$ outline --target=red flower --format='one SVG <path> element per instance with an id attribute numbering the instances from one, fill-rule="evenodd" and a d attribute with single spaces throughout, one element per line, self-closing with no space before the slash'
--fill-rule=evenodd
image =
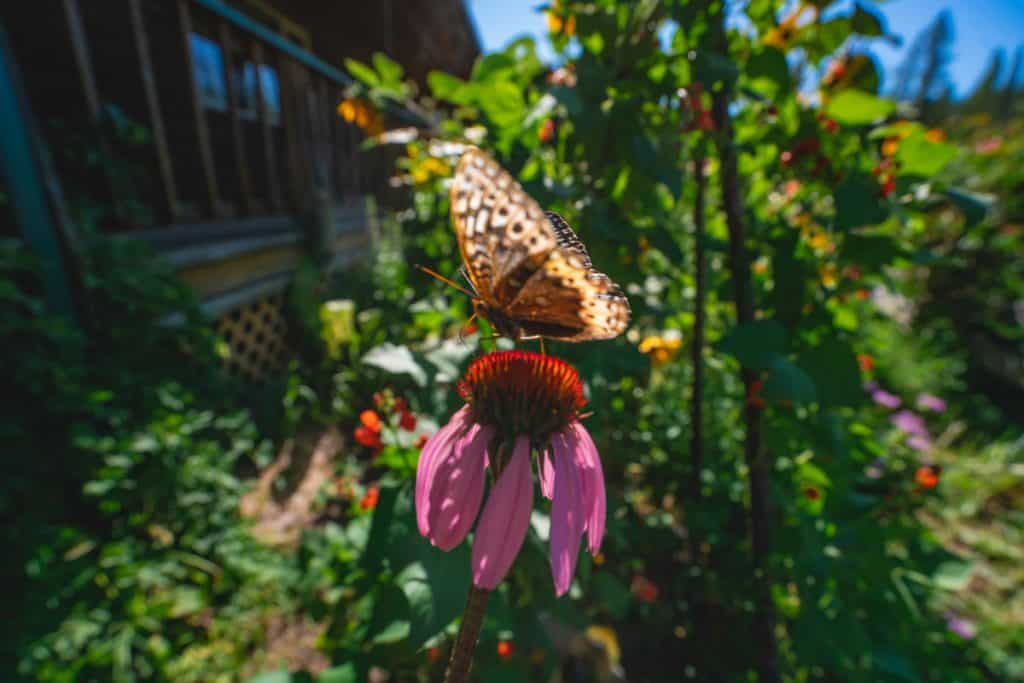
<path id="1" fill-rule="evenodd" d="M 875 362 L 872 356 L 863 353 L 856 356 L 861 370 L 865 372 L 871 372 L 875 366 Z"/>
<path id="2" fill-rule="evenodd" d="M 406 400 L 402 396 L 394 399 L 394 408 L 395 412 L 403 413 L 408 411 L 408 404 Z"/>
<path id="3" fill-rule="evenodd" d="M 820 492 L 814 487 L 808 487 L 804 489 L 804 494 L 807 499 L 812 501 L 820 499 Z"/>
<path id="4" fill-rule="evenodd" d="M 895 188 L 895 181 L 893 175 L 888 175 L 885 180 L 882 186 L 881 192 L 883 197 L 888 197 L 894 192 Z"/>
<path id="5" fill-rule="evenodd" d="M 427 442 L 429 438 L 427 434 L 423 433 L 418 438 L 416 442 L 415 447 L 421 450 Z"/>
<path id="6" fill-rule="evenodd" d="M 417 420 L 416 415 L 409 411 L 404 411 L 401 415 L 399 425 L 402 429 L 410 432 L 415 430 Z"/>
<path id="7" fill-rule="evenodd" d="M 549 118 L 545 120 L 539 132 L 539 138 L 542 143 L 549 143 L 554 138 L 556 127 L 555 121 Z"/>
<path id="8" fill-rule="evenodd" d="M 364 495 L 359 504 L 361 509 L 365 511 L 373 510 L 377 506 L 379 499 L 379 490 L 377 486 L 371 486 Z"/>
<path id="9" fill-rule="evenodd" d="M 377 434 L 379 434 L 381 430 L 381 421 L 377 413 L 372 410 L 365 410 L 360 415 L 360 422 L 369 430 Z"/>
<path id="10" fill-rule="evenodd" d="M 939 476 L 941 472 L 941 468 L 937 466 L 924 465 L 918 468 L 915 474 L 915 481 L 924 489 L 932 489 L 936 487 L 939 481 Z"/>
<path id="11" fill-rule="evenodd" d="M 378 449 L 383 445 L 379 434 L 365 426 L 360 426 L 355 430 L 354 434 L 356 441 L 360 444 L 369 448 Z"/>
<path id="12" fill-rule="evenodd" d="M 659 590 L 656 584 L 645 577 L 637 575 L 633 577 L 631 585 L 631 592 L 635 598 L 643 602 L 650 603 L 657 601 L 659 593 Z"/>
<path id="13" fill-rule="evenodd" d="M 837 133 L 840 127 L 838 123 L 833 119 L 829 118 L 824 121 L 823 126 L 826 132 L 833 134 Z"/>
<path id="14" fill-rule="evenodd" d="M 764 398 L 759 396 L 764 384 L 764 379 L 756 379 L 750 386 L 746 398 L 746 404 L 759 408 L 764 408 L 766 405 Z"/>
<path id="15" fill-rule="evenodd" d="M 431 663 L 435 663 L 441 659 L 441 651 L 439 647 L 432 647 L 428 649 L 426 654 L 427 658 Z"/>
<path id="16" fill-rule="evenodd" d="M 503 660 L 507 661 L 514 655 L 514 644 L 510 641 L 502 640 L 498 642 L 496 650 L 499 657 Z"/>
<path id="17" fill-rule="evenodd" d="M 870 295 L 870 291 L 866 289 L 858 289 L 855 293 L 856 298 L 863 300 L 869 299 Z"/>

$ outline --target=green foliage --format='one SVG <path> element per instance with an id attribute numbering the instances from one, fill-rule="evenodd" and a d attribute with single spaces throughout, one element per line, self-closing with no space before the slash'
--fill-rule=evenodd
<path id="1" fill-rule="evenodd" d="M 750 540 L 751 471 L 744 448 L 745 414 L 760 414 L 769 466 L 770 588 L 784 680 L 902 681 L 1014 679 L 1023 671 L 1019 625 L 1021 397 L 1024 384 L 1006 370 L 1021 349 L 1018 306 L 1024 295 L 1019 226 L 1024 223 L 1022 123 L 994 129 L 975 119 L 952 121 L 944 135 L 917 122 L 894 120 L 896 105 L 877 94 L 878 72 L 847 49 L 882 34 L 882 24 L 867 5 L 794 17 L 788 4 L 758 0 L 744 5 L 749 26 L 720 33 L 720 3 L 557 2 L 551 37 L 560 67 L 550 71 L 527 38 L 480 59 L 467 80 L 431 72 L 423 99 L 390 58 L 346 63 L 356 94 L 381 107 L 405 107 L 432 124 L 397 152 L 396 175 L 408 185 L 409 209 L 385 220 L 377 253 L 366 269 L 327 279 L 309 265 L 294 280 L 288 308 L 300 357 L 261 404 L 218 374 L 216 346 L 185 291 L 135 248 L 100 240 L 88 249 L 89 329 L 75 330 L 44 310 L 33 265 L 19 249 L 6 249 L 0 296 L 13 313 L 0 321 L 8 376 L 28 392 L 2 426 L 21 465 L 0 489 L 3 510 L 20 515 L 3 569 L 24 614 L 5 639 L 24 676 L 43 680 L 362 681 L 377 666 L 401 681 L 439 678 L 469 583 L 469 544 L 445 554 L 418 536 L 412 501 L 418 438 L 436 430 L 460 403 L 454 385 L 471 356 L 490 346 L 486 321 L 464 330 L 472 306 L 465 296 L 411 269 L 416 262 L 453 275 L 462 264 L 450 223 L 446 180 L 466 143 L 487 149 L 544 205 L 573 223 L 598 267 L 623 286 L 634 309 L 630 331 L 610 343 L 547 346 L 581 370 L 608 487 L 608 529 L 600 557 L 582 556 L 570 595 L 554 599 L 547 556 L 548 510 L 538 501 L 524 547 L 507 581 L 491 597 L 474 668 L 487 681 L 549 680 L 594 626 L 613 633 L 622 661 L 610 662 L 612 647 L 585 664 L 598 671 L 620 663 L 629 680 L 753 680 L 760 646 L 751 640 L 759 596 Z M 257 543 L 237 513 L 246 482 L 273 459 L 274 446 L 310 427 L 337 426 L 347 439 L 332 482 L 318 493 L 318 515 L 289 551 Z M 314 624 L 318 661 L 289 665 L 269 641 L 267 624 L 291 618 Z M 723 150 L 735 152 L 746 237 L 737 272 L 723 210 Z M 692 333 L 700 302 L 705 314 L 702 393 L 693 397 Z M 748 282 L 756 319 L 736 324 L 736 281 Z M 840 67 L 853 73 L 822 84 L 818 106 L 805 96 L 811 76 Z M 695 235 L 696 172 L 705 177 L 705 234 Z M 697 302 L 693 257 L 699 243 L 706 255 L 705 300 Z M 380 442 L 356 434 L 364 410 L 377 410 Z M 897 411 L 914 411 L 929 441 L 913 441 Z M 704 405 L 700 452 L 692 451 L 694 400 Z M 924 392 L 946 399 L 944 413 L 916 405 Z M 394 398 L 405 400 L 416 426 L 403 428 Z M 748 392 L 738 373 L 743 366 L 759 379 Z M 954 619 L 970 620 L 977 634 L 968 638 Z M 514 643 L 513 655 L 499 657 L 498 641 Z M 174 312 L 185 324 L 161 325 Z M 665 342 L 680 333 L 683 351 Z"/>

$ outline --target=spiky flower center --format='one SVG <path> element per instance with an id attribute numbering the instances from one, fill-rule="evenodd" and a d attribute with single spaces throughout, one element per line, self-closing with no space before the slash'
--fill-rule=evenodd
<path id="1" fill-rule="evenodd" d="M 458 387 L 460 394 L 471 408 L 475 422 L 495 426 L 499 432 L 509 438 L 519 435 L 528 435 L 537 443 L 544 442 L 554 432 L 562 429 L 574 419 L 585 404 L 582 383 L 576 370 L 563 360 L 534 352 L 514 351 L 498 351 L 481 356 L 471 363 Z"/>

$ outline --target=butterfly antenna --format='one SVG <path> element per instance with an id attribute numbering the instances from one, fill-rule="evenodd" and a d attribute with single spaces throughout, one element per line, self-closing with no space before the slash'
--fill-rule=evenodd
<path id="1" fill-rule="evenodd" d="M 414 267 L 428 275 L 445 283 L 472 298 L 477 299 L 477 295 L 449 279 L 426 267 L 415 263 Z"/>

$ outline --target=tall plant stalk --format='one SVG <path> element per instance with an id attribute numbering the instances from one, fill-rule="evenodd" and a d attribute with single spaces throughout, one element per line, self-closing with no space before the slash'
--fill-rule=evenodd
<path id="1" fill-rule="evenodd" d="M 752 544 L 755 594 L 754 607 L 754 641 L 756 649 L 758 679 L 760 683 L 776 683 L 780 682 L 776 636 L 776 613 L 771 589 L 770 566 L 771 541 L 770 470 L 764 444 L 761 409 L 748 399 L 744 407 L 745 432 L 744 455 L 749 474 L 750 492 L 749 525 Z M 716 130 L 715 139 L 720 163 L 721 199 L 729 236 L 729 266 L 733 281 L 737 323 L 743 325 L 754 321 L 755 308 L 752 291 L 750 265 L 746 250 L 746 234 L 742 196 L 732 124 L 729 112 L 730 90 L 726 82 L 713 95 L 712 111 Z M 711 19 L 718 50 L 727 54 L 724 11 L 721 7 Z M 741 371 L 746 396 L 750 397 L 756 389 L 757 372 L 745 366 Z"/>

